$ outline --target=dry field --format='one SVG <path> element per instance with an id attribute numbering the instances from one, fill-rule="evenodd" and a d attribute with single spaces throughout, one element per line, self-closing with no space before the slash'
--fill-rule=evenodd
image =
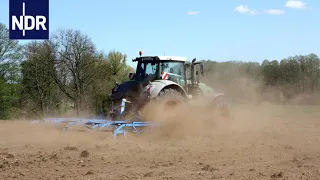
<path id="1" fill-rule="evenodd" d="M 203 179 L 233 179 L 237 180 L 246 179 L 320 179 L 320 107 L 278 106 L 267 104 L 257 106 L 235 106 L 232 120 L 212 119 L 211 114 L 197 106 L 191 107 L 187 110 L 177 110 L 170 117 L 160 116 L 167 121 L 164 130 L 157 133 L 138 136 L 129 135 L 127 139 L 121 137 L 115 140 L 111 138 L 111 134 L 106 132 L 60 132 L 57 128 L 39 125 L 31 125 L 24 121 L 1 122 L 0 127 L 0 179 L 25 179 L 32 180 L 41 179 L 45 180 L 54 179 L 172 179 L 190 180 Z"/>

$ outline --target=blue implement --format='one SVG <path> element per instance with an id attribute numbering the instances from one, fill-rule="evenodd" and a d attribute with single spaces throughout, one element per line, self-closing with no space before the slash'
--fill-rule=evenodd
<path id="1" fill-rule="evenodd" d="M 147 132 L 154 132 L 159 124 L 158 123 L 150 122 L 139 122 L 117 121 L 101 120 L 95 119 L 88 119 L 68 118 L 46 118 L 43 120 L 36 120 L 31 123 L 40 123 L 40 122 L 56 124 L 67 123 L 67 125 L 61 130 L 66 131 L 69 127 L 73 125 L 87 125 L 87 127 L 91 129 L 95 129 L 100 128 L 98 129 L 107 128 L 113 128 L 113 136 L 116 137 L 119 135 L 123 135 L 126 137 L 128 132 L 138 133 Z"/>
<path id="2" fill-rule="evenodd" d="M 122 134 L 126 137 L 128 132 L 138 133 L 145 132 L 154 132 L 156 128 L 159 124 L 158 123 L 148 122 L 140 122 L 140 117 L 133 117 L 135 118 L 131 120 L 133 121 L 122 120 L 112 121 L 113 120 L 108 120 L 101 118 L 67 118 L 45 118 L 42 120 L 36 120 L 31 122 L 34 123 L 41 123 L 41 122 L 53 124 L 59 124 L 66 123 L 67 125 L 63 128 L 61 129 L 64 131 L 68 130 L 72 125 L 85 125 L 87 128 L 94 129 L 113 128 L 113 137 L 117 137 L 117 136 Z M 126 102 L 127 102 L 125 98 L 122 101 L 120 113 L 118 114 L 122 115 L 124 111 Z"/>

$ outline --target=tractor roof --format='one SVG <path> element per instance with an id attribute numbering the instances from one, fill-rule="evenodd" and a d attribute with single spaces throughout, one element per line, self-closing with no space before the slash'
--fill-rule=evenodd
<path id="1" fill-rule="evenodd" d="M 187 61 L 187 58 L 186 57 L 176 56 L 140 56 L 142 57 L 137 57 L 136 61 L 137 59 L 144 60 L 155 60 L 166 61 L 170 60 L 175 61 L 179 61 L 183 62 Z"/>
<path id="2" fill-rule="evenodd" d="M 187 61 L 187 58 L 186 57 L 176 56 L 158 56 L 160 60 L 167 60 L 182 61 Z"/>

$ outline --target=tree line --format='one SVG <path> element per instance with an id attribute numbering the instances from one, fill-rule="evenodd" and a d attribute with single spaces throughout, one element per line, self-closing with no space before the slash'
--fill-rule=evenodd
<path id="1" fill-rule="evenodd" d="M 273 103 L 290 104 L 319 104 L 320 100 L 318 96 L 320 89 L 320 59 L 315 53 L 309 53 L 311 54 L 291 56 L 280 60 L 265 60 L 261 63 L 255 62 L 241 62 L 235 61 L 221 62 L 217 62 L 209 60 L 204 61 L 204 69 L 205 75 L 209 81 L 206 81 L 213 86 L 223 91 L 237 101 L 244 102 L 255 102 L 268 101 Z"/>
<path id="2" fill-rule="evenodd" d="M 105 112 L 108 101 L 108 97 L 111 93 L 115 81 L 121 82 L 127 80 L 129 72 L 134 69 L 126 64 L 127 55 L 118 51 L 113 50 L 107 53 L 98 50 L 95 45 L 89 37 L 78 30 L 68 29 L 58 29 L 47 41 L 35 41 L 22 45 L 15 41 L 9 39 L 8 29 L 4 24 L 0 24 L 0 119 L 21 118 L 25 118 L 51 116 L 62 114 L 70 110 L 74 110 L 78 113 L 88 111 L 94 114 Z"/>
<path id="3" fill-rule="evenodd" d="M 70 29 L 58 29 L 51 35 L 50 40 L 42 41 L 34 41 L 24 44 L 9 39 L 8 27 L 0 23 L 0 119 L 29 118 L 60 115 L 72 110 L 78 113 L 83 112 L 89 112 L 94 115 L 108 110 L 108 99 L 115 81 L 120 82 L 127 80 L 129 73 L 135 70 L 126 63 L 127 54 L 113 50 L 106 53 L 97 49 L 90 37 L 78 30 Z M 234 99 L 239 100 L 247 100 L 254 94 L 261 99 L 270 100 L 261 96 L 269 89 L 274 89 L 282 95 L 275 99 L 283 98 L 282 103 L 300 94 L 314 94 L 320 90 L 320 58 L 314 54 L 309 54 L 285 58 L 281 60 L 264 60 L 261 64 L 256 62 L 239 62 L 235 61 L 223 62 L 204 60 L 204 69 L 206 82 L 219 90 L 224 91 Z"/>

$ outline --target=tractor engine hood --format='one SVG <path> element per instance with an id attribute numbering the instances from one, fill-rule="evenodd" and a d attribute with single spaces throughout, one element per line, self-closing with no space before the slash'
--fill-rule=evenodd
<path id="1" fill-rule="evenodd" d="M 220 93 L 216 92 L 213 88 L 203 83 L 199 83 L 199 87 L 202 91 L 204 96 L 210 98 L 210 99 L 214 99 L 219 96 L 223 96 L 225 95 L 224 93 Z"/>

